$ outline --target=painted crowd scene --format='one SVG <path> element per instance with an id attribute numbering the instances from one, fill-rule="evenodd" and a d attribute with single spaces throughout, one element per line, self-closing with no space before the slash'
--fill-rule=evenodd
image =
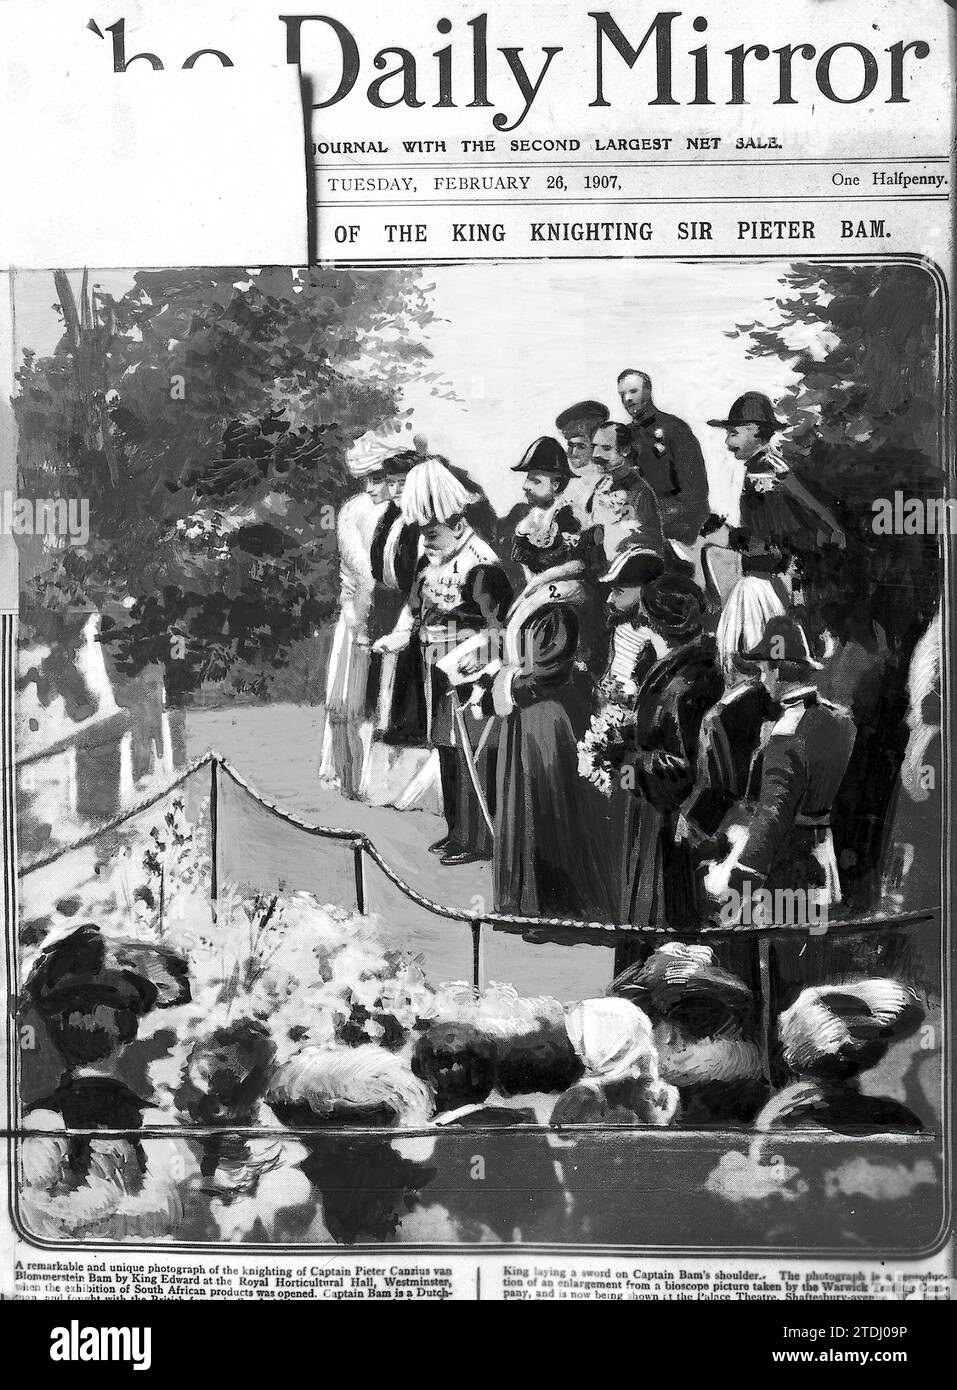
<path id="1" fill-rule="evenodd" d="M 18 966 L 19 1221 L 42 1241 L 291 1244 L 535 1242 L 850 1249 L 930 1246 L 941 1218 L 942 972 L 947 845 L 943 737 L 945 507 L 944 308 L 938 283 L 923 265 L 874 263 L 534 263 L 365 270 L 245 268 L 21 275 L 17 289 L 19 492 L 72 524 L 22 529 L 16 708 L 20 898 Z"/>

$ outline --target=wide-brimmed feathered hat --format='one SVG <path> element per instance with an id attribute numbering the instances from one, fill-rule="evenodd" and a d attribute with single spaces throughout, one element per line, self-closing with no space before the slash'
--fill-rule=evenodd
<path id="1" fill-rule="evenodd" d="M 86 923 L 44 948 L 24 987 L 24 1000 L 35 1007 L 41 1016 L 49 1019 L 64 1013 L 81 1012 L 102 1005 L 119 1010 L 126 1010 L 140 1016 L 157 1007 L 166 1007 L 190 1000 L 187 961 L 171 949 L 140 942 L 106 938 L 95 923 Z"/>
<path id="2" fill-rule="evenodd" d="M 883 1056 L 891 1042 L 915 1031 L 923 1019 L 924 1013 L 913 992 L 893 979 L 879 978 L 832 985 L 809 987 L 801 991 L 793 1005 L 779 1017 L 778 1031 L 787 1065 L 793 1072 L 835 1076 L 854 1074 L 875 1064 Z"/>
<path id="3" fill-rule="evenodd" d="M 642 597 L 642 603 L 649 618 L 664 635 L 678 639 L 692 636 L 701 631 L 707 609 L 706 596 L 692 578 L 679 574 L 665 574 L 646 585 Z"/>
<path id="4" fill-rule="evenodd" d="M 628 999 L 653 1015 L 677 1023 L 698 1037 L 710 1036 L 745 1020 L 753 1008 L 753 993 L 742 980 L 714 962 L 712 951 L 708 946 L 669 943 L 654 952 L 642 965 L 630 967 L 612 982 L 611 993 Z"/>

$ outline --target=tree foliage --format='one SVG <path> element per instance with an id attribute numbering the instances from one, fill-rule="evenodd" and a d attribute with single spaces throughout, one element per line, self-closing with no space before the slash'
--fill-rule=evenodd
<path id="1" fill-rule="evenodd" d="M 407 270 L 354 271 L 227 268 L 139 272 L 128 292 L 117 298 L 83 284 L 78 304 L 65 274 L 54 277 L 65 334 L 49 357 L 25 352 L 14 403 L 20 433 L 19 482 L 23 495 L 80 497 L 90 500 L 89 543 L 47 547 L 26 565 L 25 609 L 102 611 L 103 637 L 120 669 L 133 675 L 154 662 L 164 667 L 168 695 L 174 704 L 205 681 L 223 681 L 263 694 L 297 642 L 330 616 L 337 596 L 334 513 L 351 488 L 342 462 L 349 447 L 368 430 L 399 433 L 402 389 L 411 378 L 432 379 L 422 332 L 431 319 L 427 289 Z"/>
<path id="2" fill-rule="evenodd" d="M 936 285 L 928 273 L 914 264 L 845 266 L 793 265 L 782 277 L 783 292 L 766 321 L 739 327 L 728 336 L 747 336 L 748 356 L 775 356 L 788 362 L 798 376 L 793 388 L 778 404 L 778 413 L 789 422 L 782 450 L 798 474 L 835 512 L 847 536 L 846 551 L 817 556 L 807 568 L 807 597 L 825 625 L 840 638 L 908 652 L 932 614 L 940 591 L 939 540 L 932 535 L 875 535 L 873 502 L 899 491 L 907 498 L 941 497 L 945 485 L 939 457 L 938 312 Z"/>
<path id="3" fill-rule="evenodd" d="M 805 572 L 806 611 L 811 629 L 828 630 L 840 644 L 831 693 L 851 706 L 859 732 L 832 817 L 846 903 L 866 908 L 879 892 L 893 803 L 906 742 L 907 678 L 913 646 L 939 603 L 942 579 L 941 539 L 933 534 L 877 534 L 874 500 L 942 498 L 948 488 L 941 462 L 941 397 L 937 287 L 929 272 L 916 265 L 793 265 L 782 277 L 782 292 L 765 322 L 738 326 L 731 336 L 747 335 L 749 356 L 773 356 L 789 362 L 797 378 L 776 410 L 788 423 L 782 451 L 797 473 L 836 514 L 847 537 L 845 550 L 829 547 L 809 559 Z"/>

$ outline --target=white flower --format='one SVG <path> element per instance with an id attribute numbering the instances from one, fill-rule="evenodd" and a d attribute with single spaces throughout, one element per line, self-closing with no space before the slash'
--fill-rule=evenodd
<path id="1" fill-rule="evenodd" d="M 654 430 L 654 438 L 657 440 L 664 440 L 664 433 L 663 428 L 659 427 Z"/>

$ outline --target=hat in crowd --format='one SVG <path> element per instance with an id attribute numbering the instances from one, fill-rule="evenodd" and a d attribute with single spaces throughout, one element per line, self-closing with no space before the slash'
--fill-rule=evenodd
<path id="1" fill-rule="evenodd" d="M 382 468 L 387 476 L 406 476 L 414 466 L 422 461 L 422 456 L 414 449 L 407 449 L 387 456 L 383 459 Z"/>
<path id="2" fill-rule="evenodd" d="M 274 1075 L 267 1096 L 268 1104 L 284 1125 L 309 1127 L 335 1123 L 369 1125 L 423 1124 L 432 1114 L 433 1104 L 430 1088 L 414 1074 L 407 1060 L 373 1043 L 350 1047 L 307 1047 L 291 1057 Z"/>
<path id="3" fill-rule="evenodd" d="M 651 1022 L 643 1011 L 632 1002 L 622 997 L 605 997 L 578 1002 L 566 1010 L 565 1023 L 568 1036 L 589 1077 L 613 1080 L 626 1077 L 658 1080 L 658 1061 Z"/>
<path id="4" fill-rule="evenodd" d="M 359 438 L 348 452 L 345 461 L 346 468 L 352 478 L 361 479 L 383 471 L 386 458 L 395 451 L 389 444 L 373 435 L 367 433 Z"/>
<path id="5" fill-rule="evenodd" d="M 913 993 L 895 980 L 879 978 L 844 984 L 809 987 L 801 991 L 793 1005 L 780 1015 L 778 1031 L 787 1065 L 793 1072 L 837 1076 L 855 1074 L 873 1065 L 882 1058 L 890 1043 L 915 1031 L 923 1019 L 923 1011 Z"/>
<path id="6" fill-rule="evenodd" d="M 753 993 L 740 978 L 716 964 L 710 946 L 669 942 L 657 950 L 642 965 L 630 967 L 615 979 L 611 987 L 614 995 L 628 999 L 655 1016 L 669 1019 L 699 1037 L 711 1036 L 730 1025 L 738 1025 L 748 1017 L 753 1006 Z"/>
<path id="7" fill-rule="evenodd" d="M 664 574 L 645 586 L 642 597 L 643 606 L 650 620 L 664 635 L 675 638 L 689 637 L 699 632 L 702 628 L 707 607 L 707 602 L 704 594 L 694 580 L 682 574 Z"/>
<path id="8" fill-rule="evenodd" d="M 787 615 L 773 615 L 767 622 L 761 639 L 755 647 L 739 652 L 740 657 L 749 661 L 788 662 L 816 670 L 822 669 L 822 663 L 812 658 L 806 632 L 798 621 Z"/>
<path id="9" fill-rule="evenodd" d="M 414 464 L 407 475 L 402 495 L 402 517 L 407 524 L 425 526 L 438 522 L 444 524 L 461 515 L 469 504 L 477 501 L 477 495 L 466 487 L 448 465 L 446 460 L 437 455 L 430 455 Z"/>
<path id="10" fill-rule="evenodd" d="M 526 451 L 520 462 L 511 469 L 517 472 L 537 472 L 551 474 L 567 481 L 573 477 L 564 448 L 557 440 L 550 436 L 542 436 L 534 441 Z"/>
<path id="11" fill-rule="evenodd" d="M 662 557 L 654 550 L 642 547 L 634 547 L 630 549 L 623 549 L 614 556 L 604 574 L 599 577 L 597 582 L 608 587 L 620 587 L 645 585 L 659 578 L 663 574 L 664 565 Z"/>
<path id="12" fill-rule="evenodd" d="M 111 941 L 104 937 L 95 923 L 86 923 L 43 950 L 26 983 L 25 996 L 42 1017 L 50 1019 L 62 1014 L 91 1010 L 100 1005 L 142 1016 L 155 1007 L 163 1007 L 190 999 L 187 962 L 172 950 L 134 941 Z"/>
<path id="13" fill-rule="evenodd" d="M 777 417 L 770 399 L 764 394 L 756 392 L 746 392 L 735 400 L 730 409 L 728 419 L 712 419 L 707 422 L 710 426 L 725 429 L 746 424 L 756 424 L 763 425 L 777 431 L 787 428 L 786 423 Z"/>
<path id="14" fill-rule="evenodd" d="M 604 404 L 593 400 L 585 400 L 568 407 L 556 417 L 555 426 L 561 433 L 573 425 L 581 423 L 595 425 L 604 423 L 609 419 L 610 411 Z"/>

